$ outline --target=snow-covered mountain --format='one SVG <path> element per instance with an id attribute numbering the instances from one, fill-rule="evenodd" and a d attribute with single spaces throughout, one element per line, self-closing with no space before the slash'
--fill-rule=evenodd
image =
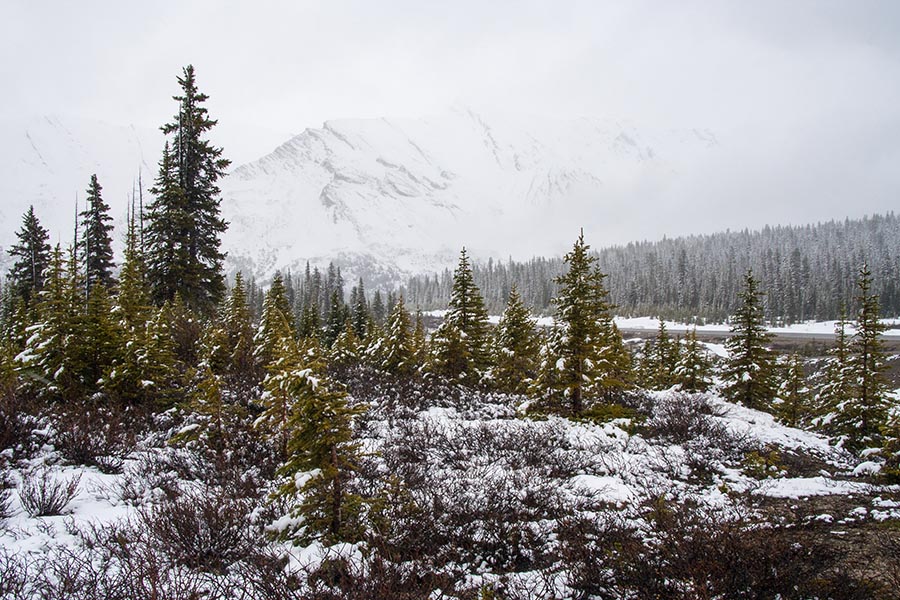
<path id="1" fill-rule="evenodd" d="M 595 247 L 638 237 L 628 227 L 652 215 L 665 218 L 671 193 L 718 145 L 711 131 L 645 131 L 621 122 L 592 119 L 555 120 L 481 115 L 463 107 L 433 118 L 336 120 L 297 135 L 257 161 L 235 167 L 223 183 L 223 213 L 230 226 L 223 241 L 231 266 L 265 277 L 277 268 L 299 268 L 308 260 L 317 265 L 333 260 L 351 275 L 362 275 L 374 284 L 452 265 L 463 244 L 477 257 L 530 256 L 565 252 L 582 226 Z M 92 173 L 97 173 L 121 233 L 127 205 L 138 173 L 142 172 L 145 190 L 152 182 L 163 140 L 159 131 L 70 118 L 44 117 L 0 123 L 4 143 L 0 149 L 0 243 L 5 250 L 13 243 L 20 217 L 31 203 L 56 242 L 70 240 L 76 195 L 82 198 Z"/>
<path id="2" fill-rule="evenodd" d="M 463 244 L 479 257 L 563 253 L 583 226 L 597 245 L 639 211 L 643 218 L 666 200 L 666 192 L 697 159 L 718 145 L 710 131 L 644 132 L 620 122 L 589 119 L 562 120 L 487 118 L 465 108 L 431 118 L 327 121 L 320 129 L 307 129 L 258 161 L 236 168 L 223 186 L 223 212 L 232 225 L 224 238 L 233 262 L 265 273 L 279 267 L 333 259 L 354 272 L 380 269 L 385 276 L 429 270 L 452 264 Z"/>

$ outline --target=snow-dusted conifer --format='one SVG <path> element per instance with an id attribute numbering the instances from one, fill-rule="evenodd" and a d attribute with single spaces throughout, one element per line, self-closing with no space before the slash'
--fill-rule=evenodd
<path id="1" fill-rule="evenodd" d="M 603 397 L 609 397 L 617 391 L 629 387 L 630 357 L 621 342 L 621 336 L 612 322 L 608 293 L 603 283 L 604 276 L 596 265 L 596 257 L 589 253 L 590 246 L 585 243 L 582 231 L 571 251 L 565 255 L 564 261 L 568 268 L 567 272 L 557 278 L 559 293 L 553 301 L 556 306 L 556 327 L 560 329 L 560 335 L 549 349 L 556 354 L 552 366 L 554 383 L 550 395 L 559 394 L 563 397 L 556 404 L 565 404 L 572 414 L 581 414 L 588 401 Z M 544 362 L 552 360 L 548 355 Z"/>
<path id="2" fill-rule="evenodd" d="M 46 382 L 36 388 L 37 394 L 52 399 L 70 401 L 77 399 L 79 391 L 77 384 L 76 371 L 67 348 L 74 336 L 80 299 L 67 270 L 61 247 L 57 245 L 50 253 L 50 259 L 41 290 L 38 294 L 36 308 L 37 321 L 27 329 L 28 339 L 25 349 L 17 358 L 24 370 L 35 375 L 33 380 Z"/>
<path id="3" fill-rule="evenodd" d="M 164 149 L 158 176 L 152 191 L 155 197 L 147 208 L 146 248 L 149 280 L 157 303 L 173 300 L 177 292 L 189 308 L 203 315 L 210 315 L 226 290 L 221 266 L 225 255 L 220 250 L 220 236 L 228 226 L 221 217 L 218 182 L 231 162 L 222 157 L 222 149 L 212 145 L 205 137 L 218 122 L 210 118 L 204 104 L 209 97 L 197 90 L 193 65 L 188 65 L 178 79 L 182 94 L 174 97 L 179 104 L 178 112 L 171 122 L 162 126 L 163 133 L 172 136 L 172 144 Z"/>
<path id="4" fill-rule="evenodd" d="M 9 249 L 8 254 L 15 259 L 7 277 L 8 281 L 14 292 L 10 297 L 18 297 L 30 306 L 33 297 L 43 288 L 45 273 L 51 262 L 51 251 L 48 231 L 40 223 L 34 212 L 34 208 L 31 205 L 22 220 L 22 227 L 16 234 L 18 242 Z"/>
<path id="5" fill-rule="evenodd" d="M 819 428 L 828 433 L 834 433 L 833 420 L 839 407 L 843 407 L 852 398 L 854 377 L 851 368 L 850 360 L 851 352 L 850 344 L 851 336 L 848 332 L 849 322 L 847 318 L 846 307 L 841 305 L 839 318 L 835 324 L 835 343 L 828 351 L 822 378 L 823 380 L 815 399 L 815 409 L 816 417 L 814 422 Z"/>
<path id="6" fill-rule="evenodd" d="M 360 361 L 361 353 L 361 344 L 351 320 L 347 320 L 344 325 L 344 329 L 337 338 L 328 351 L 328 364 L 336 369 L 345 369 L 351 367 Z"/>
<path id="7" fill-rule="evenodd" d="M 389 373 L 397 375 L 409 375 L 415 370 L 413 340 L 410 316 L 404 305 L 403 297 L 401 295 L 395 302 L 386 324 L 385 335 L 381 345 L 378 359 L 380 368 Z"/>
<path id="8" fill-rule="evenodd" d="M 291 514 L 299 522 L 280 532 L 282 537 L 306 544 L 316 540 L 330 545 L 342 541 L 356 541 L 358 533 L 357 525 L 362 499 L 350 491 L 349 481 L 359 459 L 359 445 L 353 441 L 353 419 L 361 410 L 348 405 L 346 393 L 341 390 L 313 366 L 283 369 L 280 363 L 276 362 L 277 373 L 266 385 L 267 392 L 274 391 L 283 398 L 287 409 L 286 429 L 288 433 L 285 460 L 278 472 L 286 479 L 278 491 L 278 495 L 297 499 Z"/>
<path id="9" fill-rule="evenodd" d="M 270 288 L 266 294 L 262 313 L 257 331 L 254 338 L 256 359 L 259 366 L 265 369 L 274 359 L 277 351 L 282 345 L 283 338 L 294 338 L 294 332 L 293 325 L 291 321 L 291 310 L 287 302 L 283 280 L 279 272 L 274 277 Z"/>
<path id="10" fill-rule="evenodd" d="M 810 405 L 811 393 L 804 370 L 803 362 L 800 356 L 796 354 L 790 354 L 782 368 L 782 380 L 778 392 L 777 414 L 782 422 L 791 427 L 799 427 L 804 425 L 808 422 L 810 414 Z"/>
<path id="11" fill-rule="evenodd" d="M 434 334 L 431 341 L 431 368 L 434 373 L 451 380 L 455 380 L 471 385 L 479 384 L 490 365 L 490 343 L 488 317 L 480 291 L 475 284 L 466 250 L 462 248 L 458 265 L 453 276 L 453 286 L 449 306 L 443 322 Z"/>
<path id="12" fill-rule="evenodd" d="M 729 355 L 722 374 L 723 380 L 723 394 L 730 400 L 755 409 L 765 409 L 774 397 L 776 390 L 773 353 L 766 346 L 771 338 L 764 325 L 764 316 L 759 283 L 748 269 L 744 281 L 744 288 L 740 294 L 742 304 L 732 319 L 731 336 L 726 343 Z"/>
<path id="13" fill-rule="evenodd" d="M 696 328 L 692 328 L 686 335 L 684 345 L 680 353 L 679 360 L 675 367 L 673 375 L 676 383 L 681 390 L 689 392 L 702 392 L 708 390 L 712 384 L 711 376 L 712 370 L 712 363 L 708 357 L 706 351 L 697 339 Z"/>
<path id="14" fill-rule="evenodd" d="M 886 426 L 889 406 L 884 347 L 881 336 L 886 327 L 880 320 L 880 308 L 878 295 L 871 292 L 872 276 L 867 264 L 860 268 L 857 283 L 858 293 L 855 299 L 858 307 L 857 316 L 854 324 L 856 332 L 851 342 L 848 373 L 851 377 L 851 398 L 838 407 L 834 423 L 837 434 L 845 447 L 852 451 L 858 451 L 882 444 L 882 429 Z"/>
<path id="15" fill-rule="evenodd" d="M 499 390 L 507 393 L 524 394 L 530 387 L 536 374 L 538 363 L 539 344 L 535 326 L 535 321 L 529 310 L 524 304 L 515 285 L 510 290 L 506 308 L 494 332 L 494 354 L 493 385 Z"/>
<path id="16" fill-rule="evenodd" d="M 429 349 L 427 335 L 424 323 L 424 318 L 421 310 L 416 310 L 412 343 L 413 351 L 413 361 L 417 370 L 422 369 L 426 364 L 428 359 Z"/>
<path id="17" fill-rule="evenodd" d="M 80 214 L 81 220 L 82 234 L 78 243 L 84 270 L 86 293 L 88 298 L 94 286 L 102 285 L 108 288 L 114 283 L 113 273 L 114 267 L 111 232 L 113 228 L 111 223 L 112 218 L 109 214 L 110 207 L 103 199 L 101 194 L 102 188 L 97 179 L 97 175 L 93 173 L 87 190 L 86 207 Z"/>

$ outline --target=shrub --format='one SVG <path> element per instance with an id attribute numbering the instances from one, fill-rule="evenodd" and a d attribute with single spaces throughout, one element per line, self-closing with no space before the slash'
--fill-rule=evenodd
<path id="1" fill-rule="evenodd" d="M 0 547 L 0 598 L 12 600 L 24 600 L 32 595 L 27 593 L 29 583 L 33 578 L 29 565 L 24 558 L 18 555 L 9 553 L 5 548 Z"/>
<path id="2" fill-rule="evenodd" d="M 651 417 L 646 421 L 645 432 L 649 437 L 657 437 L 672 443 L 681 444 L 693 439 L 704 437 L 718 440 L 728 437 L 728 432 L 723 424 L 713 419 L 714 416 L 721 416 L 721 412 L 712 404 L 705 394 L 671 393 L 661 398 L 653 405 Z"/>
<path id="3" fill-rule="evenodd" d="M 232 498 L 211 487 L 183 493 L 175 498 L 167 498 L 157 506 L 141 510 L 139 522 L 158 548 L 167 556 L 179 564 L 188 568 L 220 573 L 225 571 L 229 566 L 251 554 L 258 543 L 261 532 L 251 524 L 249 515 L 254 506 L 249 500 Z"/>
<path id="4" fill-rule="evenodd" d="M 28 447 L 30 439 L 30 431 L 26 419 L 26 413 L 24 404 L 12 391 L 0 389 L 0 452 L 7 450 L 17 451 Z M 4 457 L 0 456 L 0 466 L 4 462 Z"/>
<path id="5" fill-rule="evenodd" d="M 67 479 L 56 477 L 50 468 L 45 466 L 33 469 L 25 473 L 22 484 L 18 491 L 22 507 L 31 517 L 52 516 L 61 515 L 77 494 L 81 477 L 80 473 Z"/>
<path id="6" fill-rule="evenodd" d="M 135 431 L 139 421 L 132 411 L 127 411 L 95 401 L 89 401 L 64 408 L 55 417 L 57 433 L 55 439 L 55 443 L 63 457 L 74 464 L 97 467 L 102 473 L 121 473 L 124 458 L 134 447 Z"/>

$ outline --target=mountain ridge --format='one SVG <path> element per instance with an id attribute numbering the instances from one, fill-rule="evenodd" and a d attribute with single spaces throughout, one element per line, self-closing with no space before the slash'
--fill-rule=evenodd
<path id="1" fill-rule="evenodd" d="M 654 206 L 697 156 L 714 151 L 719 142 L 711 131 L 692 129 L 646 133 L 627 123 L 608 119 L 523 119 L 506 115 L 487 117 L 468 108 L 458 107 L 444 114 L 423 118 L 336 119 L 291 137 L 257 160 L 236 166 L 221 183 L 223 217 L 231 224 L 222 241 L 230 270 L 241 269 L 262 279 L 278 269 L 299 269 L 308 261 L 314 264 L 334 261 L 351 274 L 371 279 L 376 284 L 395 284 L 415 273 L 440 270 L 451 264 L 464 244 L 476 258 L 560 254 L 579 227 L 600 232 L 603 218 L 611 222 L 637 201 Z M 7 226 L 0 236 L 4 250 L 14 243 L 19 217 L 32 203 L 54 242 L 66 243 L 73 225 L 76 197 L 82 195 L 92 173 L 97 173 L 116 222 L 116 242 L 120 248 L 127 204 L 141 172 L 146 202 L 164 137 L 158 130 L 61 116 L 47 116 L 0 122 L 6 140 L 0 168 L 0 192 L 5 199 L 0 216 Z"/>

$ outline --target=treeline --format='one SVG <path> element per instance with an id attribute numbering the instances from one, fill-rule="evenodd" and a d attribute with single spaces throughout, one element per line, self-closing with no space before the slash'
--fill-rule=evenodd
<path id="1" fill-rule="evenodd" d="M 829 320 L 838 318 L 841 306 L 850 303 L 858 268 L 865 261 L 874 274 L 873 288 L 880 298 L 884 317 L 900 315 L 900 219 L 892 212 L 856 220 L 834 221 L 799 227 L 766 227 L 759 231 L 729 232 L 629 244 L 600 250 L 597 255 L 600 269 L 608 275 L 608 286 L 617 314 L 628 316 L 656 315 L 689 322 L 698 319 L 722 321 L 736 311 L 743 274 L 751 268 L 760 281 L 765 297 L 764 312 L 770 323 L 791 323 L 810 319 Z M 475 280 L 484 293 L 486 305 L 493 314 L 500 313 L 512 283 L 517 286 L 526 303 L 542 314 L 552 312 L 550 301 L 557 291 L 553 280 L 564 270 L 561 258 L 535 258 L 528 261 L 489 262 L 473 266 Z M 441 308 L 448 300 L 452 279 L 449 269 L 438 275 L 412 277 L 401 291 L 410 303 L 428 309 Z"/>

